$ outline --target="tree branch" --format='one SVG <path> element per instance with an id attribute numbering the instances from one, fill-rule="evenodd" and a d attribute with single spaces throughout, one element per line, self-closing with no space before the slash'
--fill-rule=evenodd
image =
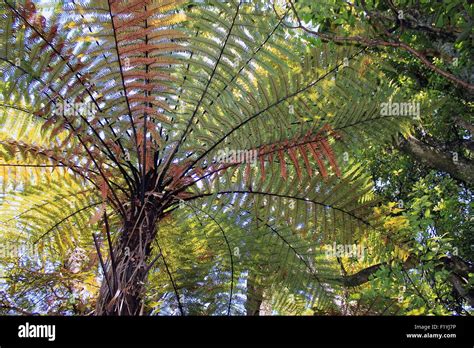
<path id="1" fill-rule="evenodd" d="M 423 54 L 409 45 L 396 39 L 395 41 L 387 41 L 379 39 L 372 39 L 359 36 L 349 36 L 349 37 L 333 35 L 333 34 L 319 32 L 309 29 L 303 25 L 292 2 L 290 1 L 294 14 L 298 22 L 298 26 L 293 26 L 291 27 L 301 29 L 306 32 L 319 38 L 323 41 L 328 42 L 345 43 L 363 45 L 367 47 L 387 47 L 400 48 L 406 51 L 419 60 L 424 65 L 439 75 L 459 86 L 466 89 L 472 93 L 474 90 L 474 85 L 467 82 L 440 68 L 435 65 Z"/>
<path id="2" fill-rule="evenodd" d="M 425 143 L 412 136 L 408 136 L 407 138 L 400 141 L 397 145 L 400 150 L 432 168 L 446 172 L 456 179 L 457 179 L 470 185 L 474 185 L 474 163 L 459 156 L 456 161 L 452 154 L 433 146 Z"/>
<path id="3" fill-rule="evenodd" d="M 444 263 L 434 269 L 439 270 L 444 269 L 450 271 L 448 278 L 448 280 L 452 285 L 457 294 L 468 302 L 470 306 L 474 306 L 474 288 L 466 288 L 466 279 L 468 278 L 468 274 L 474 272 L 474 266 L 465 261 L 459 257 L 455 256 L 446 256 L 440 260 Z M 366 268 L 354 274 L 345 276 L 335 279 L 337 281 L 348 287 L 356 287 L 364 284 L 368 282 L 370 277 L 374 275 L 381 268 L 389 265 L 389 263 L 380 263 Z M 414 257 L 410 256 L 402 265 L 402 269 L 405 270 L 413 269 L 421 262 Z"/>

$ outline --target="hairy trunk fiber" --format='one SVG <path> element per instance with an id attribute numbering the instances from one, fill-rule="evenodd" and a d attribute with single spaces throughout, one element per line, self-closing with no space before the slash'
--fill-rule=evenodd
<path id="1" fill-rule="evenodd" d="M 114 244 L 113 250 L 110 254 L 106 267 L 105 278 L 102 284 L 97 301 L 96 310 L 96 315 L 140 315 L 142 310 L 142 302 L 148 270 L 147 261 L 151 252 L 151 245 L 156 233 L 156 225 L 157 221 L 156 210 L 152 209 L 138 209 L 137 213 L 130 220 L 125 223 L 120 237 Z"/>

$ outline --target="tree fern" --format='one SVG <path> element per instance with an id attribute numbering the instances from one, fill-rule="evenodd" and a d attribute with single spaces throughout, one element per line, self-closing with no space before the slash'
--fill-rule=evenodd
<path id="1" fill-rule="evenodd" d="M 161 0 L 121 1 L 102 0 L 74 1 L 47 13 L 36 8 L 34 2 L 3 2 L 0 11 L 2 17 L 0 57 L 2 84 L 0 145 L 2 182 L 2 222 L 9 234 L 22 230 L 22 236 L 34 244 L 51 242 L 48 257 L 58 250 L 61 258 L 67 258 L 67 249 L 80 248 L 97 255 L 96 270 L 103 274 L 95 314 L 181 313 L 236 314 L 245 312 L 244 299 L 253 296 L 246 281 L 254 281 L 269 289 L 276 310 L 286 313 L 302 314 L 307 307 L 334 308 L 332 274 L 337 271 L 334 261 L 325 258 L 321 245 L 334 242 L 351 243 L 378 227 L 372 218 L 371 207 L 376 204 L 367 175 L 349 154 L 355 147 L 366 146 L 367 139 L 382 142 L 401 131 L 407 131 L 412 120 L 407 117 L 380 116 L 380 103 L 397 98 L 397 89 L 375 72 L 364 50 L 326 45 L 307 50 L 303 38 L 283 24 L 292 22 L 288 9 L 261 2 L 250 5 L 241 1 L 182 2 Z M 255 164 L 239 160 L 221 162 L 217 156 L 227 149 L 256 152 Z"/>

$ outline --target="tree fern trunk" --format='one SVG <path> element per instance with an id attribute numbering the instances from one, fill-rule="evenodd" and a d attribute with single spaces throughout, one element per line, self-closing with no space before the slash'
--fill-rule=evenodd
<path id="1" fill-rule="evenodd" d="M 249 275 L 247 281 L 247 300 L 245 305 L 246 309 L 247 316 L 259 316 L 261 315 L 260 311 L 262 303 L 264 299 L 263 295 L 264 291 L 264 287 L 260 284 L 256 277 L 254 276 L 252 271 L 249 271 Z"/>
<path id="2" fill-rule="evenodd" d="M 156 234 L 156 229 L 157 217 L 155 209 L 136 209 L 137 211 L 133 218 L 126 222 L 120 237 L 114 246 L 106 267 L 105 279 L 102 283 L 96 306 L 96 315 L 141 315 L 143 297 L 147 275 L 147 260 L 151 252 L 151 244 Z"/>

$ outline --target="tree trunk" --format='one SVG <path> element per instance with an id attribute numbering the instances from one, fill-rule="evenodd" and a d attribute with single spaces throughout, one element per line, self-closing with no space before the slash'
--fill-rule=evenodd
<path id="1" fill-rule="evenodd" d="M 266 290 L 269 286 L 261 278 L 253 276 L 251 271 L 249 271 L 249 275 L 247 281 L 247 300 L 245 305 L 246 311 L 246 316 L 268 316 L 272 315 L 272 310 L 271 297 Z"/>
<path id="2" fill-rule="evenodd" d="M 453 154 L 425 143 L 412 136 L 410 136 L 398 143 L 397 147 L 417 160 L 432 168 L 448 173 L 453 177 L 469 185 L 474 185 L 474 164 L 470 161 L 463 158 L 459 155 L 458 158 L 453 156 Z"/>
<path id="3" fill-rule="evenodd" d="M 264 288 L 258 281 L 255 276 L 253 276 L 251 271 L 249 271 L 249 275 L 247 281 L 247 300 L 245 305 L 246 311 L 247 316 L 260 316 L 260 310 L 263 300 L 264 300 L 263 296 Z"/>
<path id="4" fill-rule="evenodd" d="M 143 303 L 142 303 L 148 270 L 147 261 L 151 253 L 151 244 L 156 234 L 156 230 L 157 218 L 156 209 L 138 209 L 137 207 L 136 212 L 129 221 L 126 222 L 119 239 L 115 244 L 105 267 L 105 276 L 98 296 L 95 315 L 138 315 L 142 314 Z"/>

